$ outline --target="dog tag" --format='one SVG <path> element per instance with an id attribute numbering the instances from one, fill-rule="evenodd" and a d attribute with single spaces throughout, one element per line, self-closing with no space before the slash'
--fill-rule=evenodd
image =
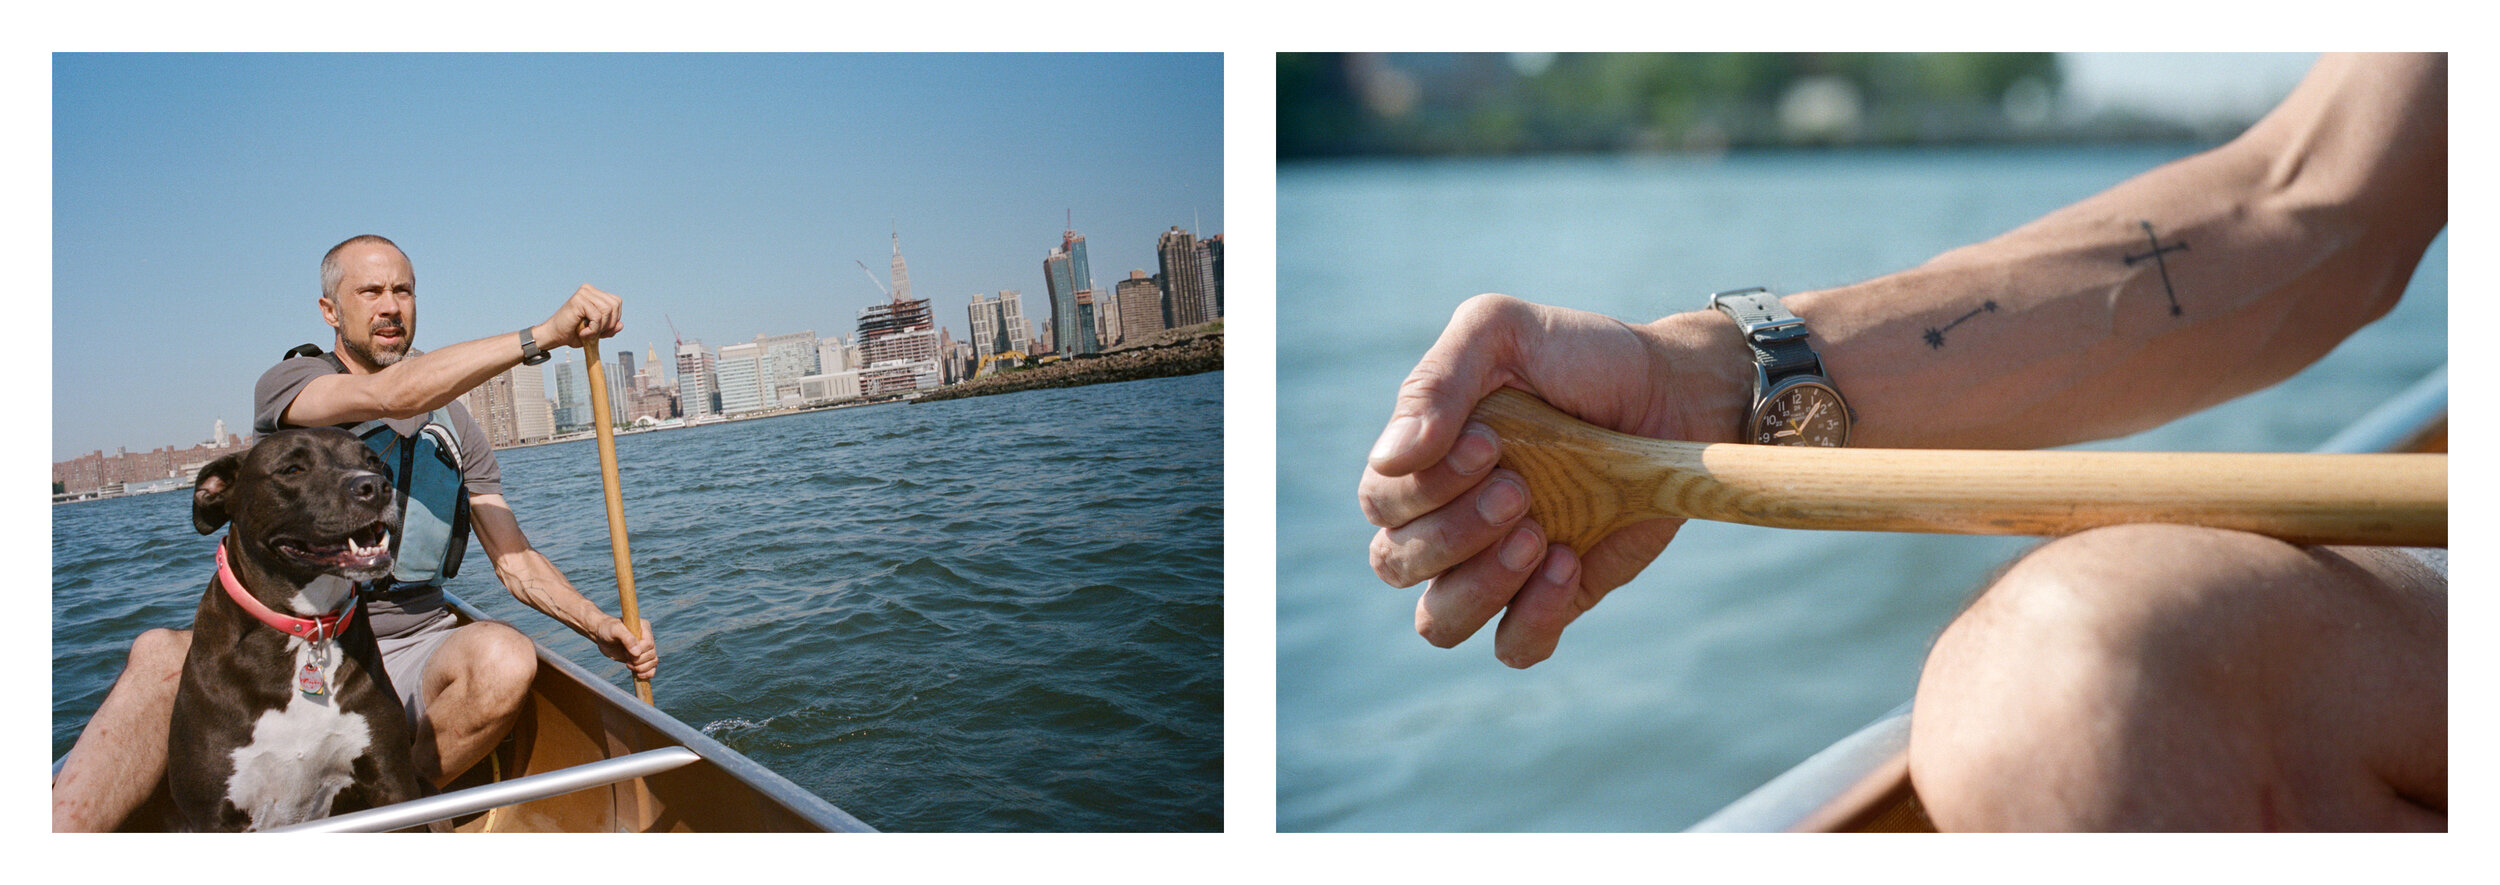
<path id="1" fill-rule="evenodd" d="M 326 695 L 326 681 L 318 668 L 312 662 L 305 662 L 299 672 L 297 679 L 297 689 L 308 698 L 318 698 Z"/>

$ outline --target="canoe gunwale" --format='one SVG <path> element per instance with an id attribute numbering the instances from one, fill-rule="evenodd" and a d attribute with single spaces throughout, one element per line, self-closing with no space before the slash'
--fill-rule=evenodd
<path id="1" fill-rule="evenodd" d="M 632 754 L 399 803 L 305 822 L 271 832 L 387 832 L 432 824 L 511 805 L 608 785 L 704 761 L 697 752 L 682 746 L 666 746 Z"/>
<path id="2" fill-rule="evenodd" d="M 847 812 L 691 726 L 641 701 L 575 662 L 533 641 L 542 669 L 542 680 L 549 668 L 591 693 L 604 705 L 699 755 L 704 762 L 824 832 L 877 832 L 872 827 Z M 474 621 L 492 618 L 465 601 L 447 592 L 445 596 L 454 611 Z"/>
<path id="3" fill-rule="evenodd" d="M 1859 810 L 1879 804 L 1895 779 L 1905 780 L 1911 706 L 1906 700 L 1868 725 L 1843 738 L 1689 828 L 1687 832 L 1710 833 L 1850 831 Z"/>
<path id="4" fill-rule="evenodd" d="M 836 806 L 694 728 L 620 690 L 573 661 L 534 641 L 543 680 L 553 674 L 592 695 L 605 707 L 665 737 L 698 757 L 691 762 L 671 758 L 669 765 L 641 772 L 651 774 L 703 762 L 799 819 L 823 832 L 873 833 L 878 831 Z M 488 615 L 447 591 L 445 598 L 455 613 L 469 620 L 490 620 Z M 638 776 L 627 774 L 616 778 L 596 777 L 548 795 L 590 789 Z M 322 823 L 356 816 L 343 815 L 299 825 L 308 831 L 343 830 Z M 383 812 L 456 794 L 442 794 L 356 814 Z M 67 758 L 67 752 L 53 760 L 50 776 L 56 780 Z M 491 784 L 457 792 L 475 795 L 500 785 Z M 508 805 L 543 797 L 527 795 L 501 804 Z M 615 761 L 610 759 L 574 767 L 583 768 Z M 562 776 L 569 768 L 539 774 Z M 674 754 L 653 754 L 646 763 Z M 403 825 L 414 826 L 431 821 L 414 821 Z M 442 816 L 446 819 L 467 811 Z"/>

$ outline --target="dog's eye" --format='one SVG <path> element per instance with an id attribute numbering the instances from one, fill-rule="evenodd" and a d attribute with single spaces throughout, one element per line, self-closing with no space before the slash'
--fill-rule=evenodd
<path id="1" fill-rule="evenodd" d="M 296 464 L 286 464 L 275 471 L 277 475 L 286 476 L 296 475 L 302 473 L 305 469 L 302 465 Z"/>

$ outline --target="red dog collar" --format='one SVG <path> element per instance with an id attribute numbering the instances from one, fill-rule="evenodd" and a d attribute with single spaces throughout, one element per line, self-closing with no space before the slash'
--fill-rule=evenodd
<path id="1" fill-rule="evenodd" d="M 297 617 L 281 614 L 267 607 L 245 590 L 230 568 L 224 548 L 226 544 L 220 543 L 216 550 L 217 577 L 227 594 L 257 620 L 280 631 L 315 643 L 334 638 L 341 634 L 352 620 L 357 609 L 355 591 L 351 591 L 340 610 L 331 614 L 312 618 Z"/>

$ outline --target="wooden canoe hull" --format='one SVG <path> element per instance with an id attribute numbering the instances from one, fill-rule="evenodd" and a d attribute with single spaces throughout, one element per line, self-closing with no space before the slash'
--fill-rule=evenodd
<path id="1" fill-rule="evenodd" d="M 544 646 L 536 646 L 539 666 L 525 706 L 511 733 L 490 755 L 444 789 L 444 801 L 461 791 L 667 748 L 697 757 L 664 771 L 514 803 L 456 817 L 435 828 L 459 832 L 876 832 L 864 822 L 692 727 L 640 701 Z M 124 832 L 158 831 L 169 817 L 167 792 L 161 787 L 118 828 Z M 452 609 L 465 621 L 486 619 L 479 611 L 453 596 Z M 318 831 L 355 814 L 301 826 Z M 56 778 L 66 756 L 53 761 Z"/>

